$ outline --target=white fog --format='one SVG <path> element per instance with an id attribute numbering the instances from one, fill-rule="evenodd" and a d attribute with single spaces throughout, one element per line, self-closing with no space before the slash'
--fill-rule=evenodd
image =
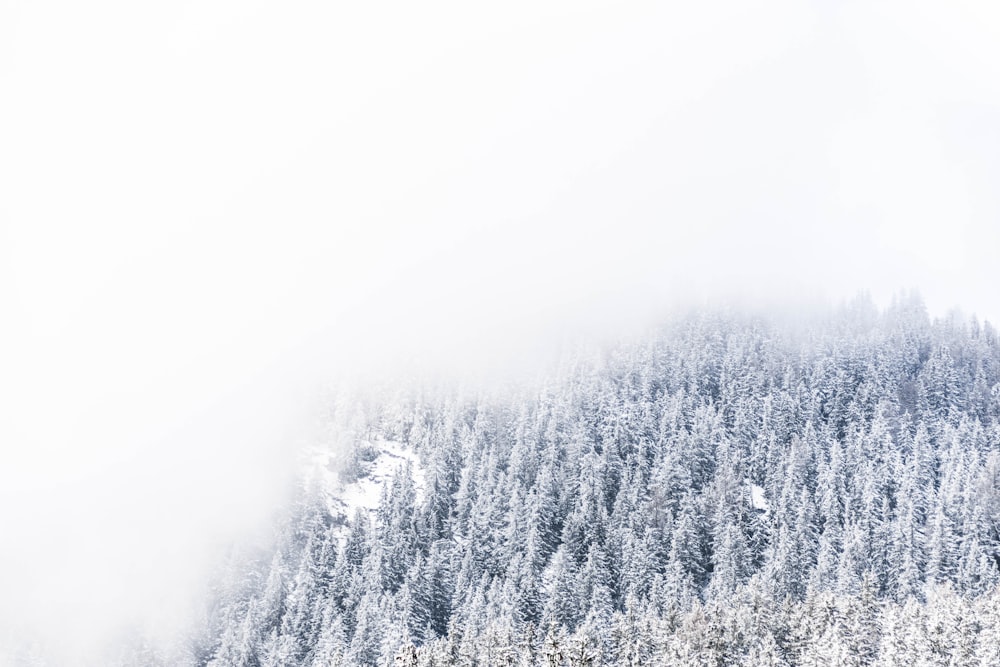
<path id="1" fill-rule="evenodd" d="M 71 664 L 134 630 L 165 637 L 191 624 L 210 571 L 232 541 L 258 538 L 281 502 L 301 444 L 315 437 L 320 388 L 346 377 L 437 372 L 486 375 L 529 370 L 568 336 L 616 336 L 646 325 L 673 304 L 732 299 L 767 306 L 838 302 L 866 289 L 884 307 L 898 291 L 919 288 L 933 316 L 955 307 L 995 322 L 1000 315 L 996 260 L 1000 231 L 1000 13 L 988 2 L 629 3 L 589 2 L 420 3 L 260 2 L 85 3 L 3 0 L 0 14 L 0 645 L 31 636 Z"/>

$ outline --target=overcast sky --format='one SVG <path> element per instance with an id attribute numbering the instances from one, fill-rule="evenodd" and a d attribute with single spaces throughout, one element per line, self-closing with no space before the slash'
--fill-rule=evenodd
<path id="1" fill-rule="evenodd" d="M 256 524 L 276 498 L 303 405 L 302 386 L 346 368 L 388 367 L 415 357 L 432 366 L 504 366 L 570 331 L 616 332 L 644 321 L 673 299 L 734 294 L 763 299 L 841 298 L 867 288 L 881 304 L 900 288 L 920 287 L 933 314 L 955 306 L 997 321 L 1000 314 L 996 261 L 1000 238 L 1000 19 L 992 3 L 852 2 L 325 2 L 287 1 L 60 2 L 0 0 L 0 526 L 0 633 L 24 621 L 60 634 L 76 628 L 68 642 L 104 637 L 123 620 L 177 615 L 216 545 Z"/>

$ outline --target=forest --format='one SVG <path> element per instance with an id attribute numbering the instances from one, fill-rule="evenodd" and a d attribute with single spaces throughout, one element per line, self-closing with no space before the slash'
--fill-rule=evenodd
<path id="1" fill-rule="evenodd" d="M 612 345 L 568 346 L 559 361 L 531 381 L 489 392 L 446 383 L 408 384 L 338 395 L 329 407 L 329 427 L 341 444 L 335 468 L 342 485 L 366 476 L 378 442 L 397 443 L 415 456 L 385 484 L 376 508 L 347 515 L 334 509 L 331 485 L 307 469 L 272 549 L 237 549 L 219 576 L 202 626 L 184 649 L 185 660 L 201 665 L 417 666 L 760 665 L 997 665 L 1000 658 L 1000 344 L 991 324 L 957 315 L 932 320 L 918 294 L 904 294 L 882 311 L 866 297 L 798 318 L 727 308 L 693 310 L 672 316 L 655 329 Z"/>

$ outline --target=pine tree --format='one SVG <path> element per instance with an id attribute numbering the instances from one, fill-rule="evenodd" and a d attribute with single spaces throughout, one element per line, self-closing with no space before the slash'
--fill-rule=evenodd
<path id="1" fill-rule="evenodd" d="M 376 666 L 382 651 L 382 641 L 385 631 L 383 612 L 385 608 L 381 605 L 378 593 L 366 593 L 358 605 L 356 626 L 353 635 L 348 653 L 350 661 L 360 666 Z"/>
<path id="2" fill-rule="evenodd" d="M 543 667 L 562 667 L 566 664 L 565 643 L 565 636 L 562 628 L 554 623 L 550 623 L 543 643 L 541 655 Z"/>

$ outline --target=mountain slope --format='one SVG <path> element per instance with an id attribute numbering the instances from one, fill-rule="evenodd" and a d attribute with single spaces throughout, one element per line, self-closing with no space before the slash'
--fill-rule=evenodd
<path id="1" fill-rule="evenodd" d="M 395 664 L 446 665 L 485 664 L 891 664 L 948 657 L 955 664 L 988 664 L 1000 646 L 992 619 L 1000 618 L 1000 345 L 991 326 L 952 320 L 929 321 L 919 301 L 911 297 L 880 313 L 863 300 L 803 324 L 726 312 L 699 313 L 676 319 L 648 337 L 610 349 L 575 352 L 547 381 L 499 396 L 417 389 L 388 401 L 360 400 L 351 410 L 366 415 L 355 436 L 353 485 L 340 486 L 341 500 L 329 502 L 330 482 L 304 494 L 279 551 L 242 595 L 225 601 L 201 654 L 211 664 Z"/>

